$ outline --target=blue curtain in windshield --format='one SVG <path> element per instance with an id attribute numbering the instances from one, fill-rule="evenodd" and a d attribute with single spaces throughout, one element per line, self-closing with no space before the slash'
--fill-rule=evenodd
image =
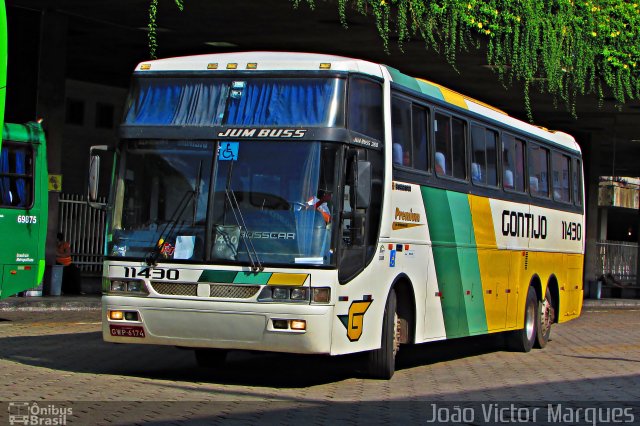
<path id="1" fill-rule="evenodd" d="M 11 205 L 10 184 L 10 177 L 0 177 L 0 190 L 2 205 Z M 0 158 L 0 174 L 9 173 L 9 166 L 8 149 L 6 148 L 2 150 Z"/>
<path id="2" fill-rule="evenodd" d="M 326 235 L 326 228 L 325 223 L 320 213 L 312 205 L 307 208 L 297 208 L 295 213 L 296 223 L 296 230 L 299 253 L 304 257 L 317 256 L 323 254 L 320 249 L 324 242 Z M 317 195 L 320 170 L 320 159 L 321 149 L 319 143 L 315 143 L 309 146 L 308 153 L 302 168 L 303 173 L 300 180 L 299 195 L 300 202 L 305 203 Z"/>
<path id="3" fill-rule="evenodd" d="M 197 79 L 187 81 L 183 79 L 142 79 L 137 82 L 138 86 L 134 92 L 132 101 L 125 119 L 125 124 L 136 125 L 192 125 L 199 126 L 220 124 L 224 111 L 229 89 L 228 82 Z"/>
<path id="4" fill-rule="evenodd" d="M 293 80 L 257 81 L 247 81 L 246 86 L 240 90 L 233 90 L 229 104 L 226 124 L 241 125 L 304 125 L 322 125 L 328 122 L 334 91 L 334 82 L 330 80 L 297 80 Z"/>

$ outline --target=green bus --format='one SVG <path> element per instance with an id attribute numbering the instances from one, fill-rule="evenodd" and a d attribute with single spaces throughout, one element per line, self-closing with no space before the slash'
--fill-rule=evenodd
<path id="1" fill-rule="evenodd" d="M 0 247 L 0 300 L 28 289 L 36 287 L 42 282 L 45 268 L 45 248 L 48 213 L 48 177 L 44 131 L 39 123 L 11 124 L 4 123 L 4 104 L 6 88 L 7 34 L 5 7 L 4 2 L 0 1 L 0 123 L 2 127 L 2 140 L 0 144 L 0 236 L 2 240 Z"/>

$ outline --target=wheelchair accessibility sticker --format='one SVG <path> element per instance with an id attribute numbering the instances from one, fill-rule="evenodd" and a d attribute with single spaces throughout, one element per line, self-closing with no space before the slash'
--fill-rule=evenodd
<path id="1" fill-rule="evenodd" d="M 239 142 L 221 142 L 219 147 L 218 158 L 219 161 L 237 161 L 238 157 L 239 147 Z"/>

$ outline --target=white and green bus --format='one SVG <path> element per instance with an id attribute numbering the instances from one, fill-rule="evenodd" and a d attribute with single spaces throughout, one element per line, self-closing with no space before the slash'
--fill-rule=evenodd
<path id="1" fill-rule="evenodd" d="M 103 336 L 109 342 L 154 344 L 193 348 L 200 366 L 220 366 L 229 349 L 336 355 L 368 351 L 367 369 L 373 377 L 391 378 L 400 346 L 505 331 L 512 348 L 523 351 L 546 346 L 552 324 L 576 318 L 581 312 L 584 214 L 580 148 L 571 136 L 526 124 L 484 104 L 424 80 L 412 78 L 386 66 L 360 60 L 319 54 L 247 52 L 176 58 L 146 62 L 136 67 L 116 150 L 104 267 Z"/>

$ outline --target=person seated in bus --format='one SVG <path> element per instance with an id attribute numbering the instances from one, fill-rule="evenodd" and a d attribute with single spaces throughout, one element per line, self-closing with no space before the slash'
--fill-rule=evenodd
<path id="1" fill-rule="evenodd" d="M 60 231 L 57 235 L 56 260 L 56 264 L 63 266 L 62 291 L 63 294 L 81 294 L 81 281 L 80 272 L 72 260 L 71 256 L 70 243 L 64 239 L 64 234 Z"/>
<path id="2" fill-rule="evenodd" d="M 446 173 L 446 162 L 445 155 L 441 152 L 436 152 L 435 157 L 435 169 L 437 174 L 440 175 L 445 175 Z"/>
<path id="3" fill-rule="evenodd" d="M 504 188 L 510 189 L 514 189 L 514 185 L 513 172 L 512 171 L 508 169 L 504 171 L 503 182 Z"/>
<path id="4" fill-rule="evenodd" d="M 393 143 L 392 160 L 393 164 L 397 164 L 402 165 L 403 163 L 403 148 L 401 144 L 396 142 L 397 143 Z"/>
<path id="5" fill-rule="evenodd" d="M 472 181 L 477 183 L 478 182 L 482 182 L 482 171 L 481 167 L 479 163 L 472 163 L 471 165 L 471 169 Z"/>

